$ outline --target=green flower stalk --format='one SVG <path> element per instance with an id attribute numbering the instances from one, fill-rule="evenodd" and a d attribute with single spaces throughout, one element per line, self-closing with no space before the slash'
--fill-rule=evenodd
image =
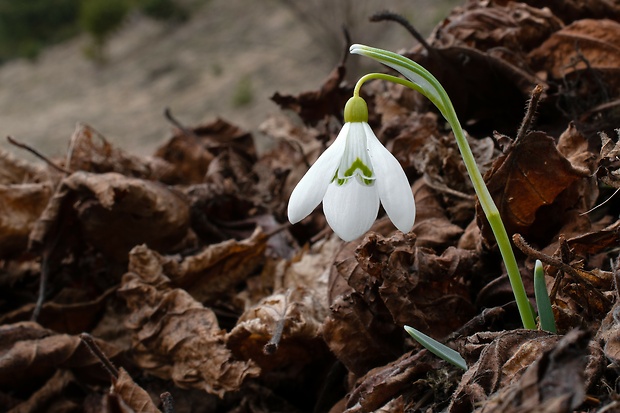
<path id="1" fill-rule="evenodd" d="M 452 128 L 465 165 L 480 203 L 495 237 L 506 268 L 524 328 L 535 329 L 536 325 L 532 309 L 526 293 L 510 241 L 498 210 L 486 186 L 452 104 L 444 88 L 434 76 L 420 65 L 402 55 L 376 48 L 356 44 L 350 47 L 350 52 L 372 58 L 396 70 L 406 77 L 409 81 L 387 75 L 374 74 L 363 77 L 356 86 L 355 90 L 357 95 L 362 84 L 369 79 L 376 78 L 387 80 L 410 87 L 426 96 L 440 111 Z"/>

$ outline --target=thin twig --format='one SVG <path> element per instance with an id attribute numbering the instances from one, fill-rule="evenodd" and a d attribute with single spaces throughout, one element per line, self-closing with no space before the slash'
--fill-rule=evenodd
<path id="1" fill-rule="evenodd" d="M 559 239 L 560 249 L 562 262 L 566 263 L 571 261 L 570 256 L 570 249 L 566 240 L 564 236 L 560 234 Z M 555 277 L 553 286 L 549 295 L 552 302 L 554 302 L 558 291 L 565 274 L 563 270 L 559 269 Z"/>
<path id="2" fill-rule="evenodd" d="M 95 357 L 99 359 L 105 369 L 114 379 L 118 379 L 119 375 L 119 371 L 112 363 L 108 357 L 107 357 L 96 343 L 91 335 L 87 333 L 82 333 L 78 336 L 86 346 Z"/>
<path id="3" fill-rule="evenodd" d="M 167 120 L 174 126 L 179 129 L 182 133 L 188 136 L 194 137 L 194 138 L 198 139 L 198 137 L 194 131 L 190 129 L 185 126 L 173 116 L 170 108 L 166 107 L 164 110 L 164 115 Z"/>
<path id="4" fill-rule="evenodd" d="M 424 182 L 431 188 L 439 192 L 446 193 L 462 199 L 473 201 L 475 200 L 475 196 L 458 191 L 453 189 L 442 183 L 437 182 L 433 182 L 430 176 L 426 172 L 423 176 Z"/>
<path id="5" fill-rule="evenodd" d="M 538 84 L 534 87 L 532 92 L 530 100 L 528 101 L 528 105 L 526 113 L 519 128 L 516 139 L 517 143 L 521 140 L 530 129 L 535 117 L 543 90 L 542 85 Z"/>
<path id="6" fill-rule="evenodd" d="M 22 149 L 26 150 L 45 162 L 50 166 L 60 172 L 67 174 L 71 174 L 72 172 L 58 165 L 35 149 L 24 143 L 20 142 L 16 140 L 11 136 L 7 136 L 8 142 Z"/>
<path id="7" fill-rule="evenodd" d="M 174 413 L 174 401 L 172 396 L 169 392 L 165 392 L 161 394 L 160 395 L 160 399 L 162 403 L 162 405 L 163 413 Z"/>
<path id="8" fill-rule="evenodd" d="M 403 16 L 396 13 L 392 12 L 386 10 L 381 12 L 376 13 L 369 18 L 370 22 L 392 21 L 396 22 L 402 25 L 426 50 L 430 52 L 434 50 L 426 41 L 424 38 L 407 19 Z"/>
<path id="9" fill-rule="evenodd" d="M 512 239 L 516 246 L 525 254 L 532 258 L 537 259 L 546 264 L 557 268 L 561 270 L 587 285 L 597 296 L 599 299 L 607 305 L 611 305 L 608 298 L 603 295 L 586 277 L 570 265 L 565 263 L 558 259 L 536 250 L 529 245 L 519 233 L 513 235 Z"/>
<path id="10" fill-rule="evenodd" d="M 349 49 L 352 43 L 351 38 L 349 31 L 346 26 L 342 25 L 342 30 L 345 42 L 345 45 L 342 57 L 340 64 L 341 66 L 345 66 L 347 59 L 350 54 Z"/>

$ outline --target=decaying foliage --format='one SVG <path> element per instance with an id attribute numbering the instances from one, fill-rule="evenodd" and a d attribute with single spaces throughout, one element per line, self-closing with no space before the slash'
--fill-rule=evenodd
<path id="1" fill-rule="evenodd" d="M 478 162 L 516 246 L 526 290 L 533 297 L 532 274 L 535 258 L 545 263 L 546 279 L 559 334 L 521 329 L 510 286 L 452 136 L 440 114 L 418 95 L 397 85 L 371 82 L 362 91 L 369 105 L 371 126 L 404 167 L 414 191 L 418 212 L 413 232 L 403 235 L 381 216 L 365 238 L 345 244 L 332 234 L 319 210 L 293 227 L 286 220 L 287 199 L 296 183 L 341 127 L 343 103 L 351 94 L 344 63 L 333 71 L 322 86 L 296 96 L 276 93 L 272 99 L 291 113 L 266 119 L 260 130 L 273 144 L 259 154 L 251 134 L 222 119 L 194 127 L 176 126 L 172 136 L 152 157 L 134 156 L 113 145 L 91 127 L 79 124 L 64 158 L 35 165 L 0 152 L 0 287 L 0 410 L 14 412 L 361 412 L 557 412 L 618 410 L 620 353 L 619 242 L 620 146 L 615 128 L 620 128 L 620 5 L 611 1 L 535 1 L 469 0 L 442 21 L 428 38 L 405 53 L 437 75 L 452 98 Z M 403 325 L 412 326 L 458 350 L 468 363 L 465 373 L 432 355 L 404 334 Z M 523 110 L 531 96 L 534 100 L 527 115 Z"/>

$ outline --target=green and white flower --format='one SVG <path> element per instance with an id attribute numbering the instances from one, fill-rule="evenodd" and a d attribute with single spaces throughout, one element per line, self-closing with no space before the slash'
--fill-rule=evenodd
<path id="1" fill-rule="evenodd" d="M 380 203 L 395 226 L 403 232 L 408 232 L 412 229 L 415 217 L 415 207 L 413 195 L 407 178 L 398 161 L 380 142 L 368 124 L 368 110 L 365 102 L 360 96 L 354 96 L 346 104 L 344 114 L 345 124 L 334 142 L 317 160 L 300 181 L 291 194 L 288 207 L 288 216 L 291 223 L 295 224 L 307 216 L 322 202 L 327 222 L 337 235 L 345 241 L 351 241 L 361 236 L 370 229 L 377 216 Z"/>

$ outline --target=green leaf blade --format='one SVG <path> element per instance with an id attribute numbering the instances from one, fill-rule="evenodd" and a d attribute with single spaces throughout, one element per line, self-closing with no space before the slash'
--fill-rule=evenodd
<path id="1" fill-rule="evenodd" d="M 432 353 L 446 361 L 464 370 L 468 370 L 466 362 L 462 356 L 459 353 L 410 326 L 404 326 L 404 328 L 410 336 Z"/>

